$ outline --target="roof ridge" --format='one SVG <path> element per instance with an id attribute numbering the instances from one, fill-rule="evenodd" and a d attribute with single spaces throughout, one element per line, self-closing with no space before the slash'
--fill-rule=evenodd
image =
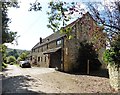
<path id="1" fill-rule="evenodd" d="M 89 12 L 87 12 L 84 14 L 79 18 L 78 18 L 74 21 L 64 27 L 60 27 L 62 28 L 66 28 L 70 26 L 74 27 L 73 26 L 81 19 L 84 18 L 85 15 L 87 15 L 91 16 Z M 59 32 L 59 35 L 63 35 L 64 36 L 66 34 L 61 34 L 60 31 L 61 29 L 57 31 L 42 39 L 44 40 L 48 40 L 46 39 L 52 37 L 53 34 L 53 37 L 56 33 L 56 36 Z M 33 49 L 39 47 L 39 42 L 32 48 Z M 57 39 L 55 38 L 56 39 L 51 39 L 51 41 Z M 44 41 L 43 43 L 45 43 Z"/>

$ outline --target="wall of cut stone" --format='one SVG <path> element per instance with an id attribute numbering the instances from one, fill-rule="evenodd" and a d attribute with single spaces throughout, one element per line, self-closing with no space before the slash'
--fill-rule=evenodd
<path id="1" fill-rule="evenodd" d="M 109 79 L 111 87 L 117 91 L 119 90 L 120 92 L 120 67 L 118 68 L 114 67 L 116 66 L 110 66 L 109 64 L 108 68 L 109 72 Z"/>
<path id="2" fill-rule="evenodd" d="M 72 72 L 75 67 L 76 69 L 76 62 L 78 55 L 79 52 L 77 51 L 79 50 L 77 46 L 77 41 L 75 37 L 75 33 L 71 35 L 74 37 L 71 39 L 67 39 L 67 37 L 64 41 L 64 71 L 67 72 Z"/>

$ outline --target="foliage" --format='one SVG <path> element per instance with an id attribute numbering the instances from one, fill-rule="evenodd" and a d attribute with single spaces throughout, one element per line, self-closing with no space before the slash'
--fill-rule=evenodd
<path id="1" fill-rule="evenodd" d="M 7 48 L 7 46 L 3 44 L 0 44 L 0 51 L 1 53 L 5 53 Z"/>
<path id="2" fill-rule="evenodd" d="M 10 65 L 16 64 L 16 62 L 10 62 Z"/>
<path id="3" fill-rule="evenodd" d="M 1 44 L 0 47 L 0 53 L 2 53 L 2 61 L 6 63 L 6 52 L 7 46 L 3 44 Z"/>
<path id="4" fill-rule="evenodd" d="M 70 27 L 64 27 L 66 28 L 62 28 L 60 29 L 60 33 L 62 33 L 66 34 L 66 35 L 68 39 L 72 39 L 72 35 L 71 34 L 72 28 Z"/>
<path id="5" fill-rule="evenodd" d="M 16 58 L 14 56 L 10 56 L 8 57 L 7 58 L 7 63 L 11 64 L 9 63 L 13 62 L 15 63 L 16 62 Z"/>
<path id="6" fill-rule="evenodd" d="M 116 30 L 118 30 L 120 31 L 120 26 L 119 21 L 120 17 L 119 13 L 120 15 L 120 1 L 112 1 L 114 2 L 109 2 L 109 5 L 108 3 L 102 4 L 104 3 L 88 3 L 87 5 L 89 9 L 89 10 L 92 14 L 94 18 L 97 22 L 97 23 L 102 24 L 105 26 L 106 26 L 106 28 L 108 31 L 111 27 L 112 32 L 118 33 L 117 32 Z M 100 7 L 102 8 L 102 11 L 97 8 Z M 116 29 L 114 30 L 112 29 Z"/>
<path id="7" fill-rule="evenodd" d="M 19 58 L 18 56 L 17 61 L 23 61 L 23 60 L 20 56 Z"/>
<path id="8" fill-rule="evenodd" d="M 69 11 L 68 8 L 68 6 L 69 8 L 68 3 L 60 1 L 54 1 L 56 2 L 52 1 L 50 2 L 49 3 L 48 9 L 49 7 L 50 9 L 51 10 L 47 12 L 47 13 L 49 17 L 48 16 L 49 24 L 48 23 L 47 27 L 52 29 L 54 33 L 55 32 L 57 31 L 61 28 L 60 27 L 61 22 L 63 27 L 67 25 L 66 24 L 71 18 L 68 14 L 67 12 Z"/>
<path id="9" fill-rule="evenodd" d="M 29 53 L 28 52 L 24 52 L 18 57 L 18 61 L 23 61 L 27 59 Z"/>
<path id="10" fill-rule="evenodd" d="M 85 42 L 81 42 L 80 45 L 80 50 L 79 48 L 80 52 L 79 50 L 81 56 L 83 56 L 87 61 L 89 59 L 90 60 L 99 58 L 98 57 L 98 55 L 96 51 L 95 52 L 95 48 L 94 48 L 92 43 L 87 43 L 87 41 L 83 41 Z M 81 55 L 81 53 L 82 53 L 82 54 Z"/>
<path id="11" fill-rule="evenodd" d="M 106 63 L 107 61 L 107 65 L 108 64 L 120 65 L 120 35 L 118 35 L 117 39 L 113 41 L 111 46 L 109 50 L 108 48 L 104 53 L 103 58 Z"/>
<path id="12" fill-rule="evenodd" d="M 11 19 L 9 18 L 8 17 L 8 7 L 14 7 L 18 8 L 19 7 L 17 2 L 0 2 L 2 5 L 2 9 L 1 7 L 2 11 L 2 43 L 11 43 L 20 36 L 17 36 L 17 32 L 14 32 L 10 31 L 8 24 L 11 23 Z"/>
<path id="13" fill-rule="evenodd" d="M 34 2 L 36 3 L 30 3 L 31 8 L 30 6 L 29 11 L 33 11 L 31 10 L 37 11 L 41 11 L 42 8 L 39 2 Z"/>
<path id="14" fill-rule="evenodd" d="M 94 18 L 96 22 L 100 25 L 103 25 L 104 26 L 104 30 L 107 34 L 107 36 L 110 46 L 112 43 L 112 39 L 117 36 L 114 35 L 118 34 L 116 35 L 120 34 L 120 25 L 119 23 L 120 17 L 119 13 L 120 15 L 120 1 L 115 0 L 115 1 L 107 3 L 107 1 L 104 5 L 104 3 L 87 3 L 87 6 L 90 12 Z M 98 8 L 102 7 L 101 8 L 101 9 Z"/>
<path id="15" fill-rule="evenodd" d="M 92 43 L 87 43 L 87 41 L 82 42 L 80 44 L 79 51 L 78 60 L 77 58 L 78 67 L 79 71 L 88 71 L 86 69 L 88 61 L 89 59 L 89 65 L 91 70 L 95 70 L 99 69 L 99 68 L 101 65 L 100 61 L 98 59 L 98 54 L 95 50 L 95 48 L 94 48 Z"/>
<path id="16" fill-rule="evenodd" d="M 16 39 L 20 36 L 17 36 L 17 32 L 14 32 L 10 31 L 9 27 L 8 26 L 9 23 L 11 23 L 11 20 L 8 16 L 8 8 L 10 7 L 14 7 L 18 8 L 19 6 L 18 7 L 18 2 L 14 0 L 14 2 L 11 1 L 7 2 L 3 1 L 5 2 L 1 1 L 0 2 L 0 9 L 2 12 L 2 28 L 1 26 L 2 30 L 2 45 L 0 45 L 0 54 L 2 51 L 2 66 L 3 70 L 6 66 L 5 64 L 7 59 L 6 58 L 6 49 L 7 47 L 3 44 L 6 43 L 13 43 L 14 39 L 16 42 L 17 43 Z"/>
<path id="17" fill-rule="evenodd" d="M 3 62 L 2 63 L 2 70 L 7 67 L 7 64 Z"/>
<path id="18" fill-rule="evenodd" d="M 97 26 L 97 28 L 96 26 L 94 30 L 89 32 L 88 37 L 89 35 L 89 42 L 92 43 L 93 43 L 93 45 L 96 51 L 100 50 L 101 48 L 105 48 L 106 46 L 107 35 L 104 31 L 103 33 L 104 27 L 105 26 Z"/>
<path id="19" fill-rule="evenodd" d="M 49 18 L 48 16 L 49 23 L 48 27 L 52 29 L 54 30 L 52 31 L 58 30 L 62 25 L 63 27 L 67 24 L 65 23 L 71 19 L 71 17 L 74 18 L 78 17 L 78 18 L 88 11 L 92 16 L 97 23 L 97 24 L 102 26 L 103 27 L 102 29 L 107 33 L 105 34 L 108 38 L 108 42 L 109 40 L 111 45 L 112 38 L 115 37 L 115 34 L 119 34 L 120 32 L 120 26 L 119 22 L 120 18 L 120 1 L 109 2 L 109 4 L 105 4 L 101 2 L 102 3 L 96 3 L 88 2 L 84 3 L 85 2 L 80 3 L 76 2 L 69 3 L 60 1 L 60 0 L 57 1 L 53 1 L 49 3 L 49 8 L 51 9 L 49 13 L 48 11 L 48 14 Z M 94 39 L 95 42 L 100 41 L 97 39 L 99 36 L 99 39 L 101 35 L 98 35 L 96 31 L 97 31 L 98 30 L 94 30 L 94 35 L 96 39 Z M 105 44 L 101 43 L 99 44 L 103 45 Z M 84 4 L 85 7 L 83 7 L 83 3 Z M 70 17 L 69 19 L 67 18 Z M 61 22 L 62 20 L 62 24 Z M 65 20 L 66 19 L 68 20 Z M 96 35 L 95 33 L 96 32 Z"/>
<path id="20" fill-rule="evenodd" d="M 16 49 L 14 49 L 12 50 L 8 52 L 7 51 L 7 56 L 13 56 L 17 59 L 19 57 L 18 53 Z"/>

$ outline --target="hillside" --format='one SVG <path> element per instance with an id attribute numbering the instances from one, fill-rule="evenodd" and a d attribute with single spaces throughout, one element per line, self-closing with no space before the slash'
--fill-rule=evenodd
<path id="1" fill-rule="evenodd" d="M 15 49 L 8 48 L 6 51 L 7 53 L 11 51 L 16 50 L 19 56 L 22 52 L 27 52 L 25 51 L 29 52 L 31 51 L 27 50 Z"/>

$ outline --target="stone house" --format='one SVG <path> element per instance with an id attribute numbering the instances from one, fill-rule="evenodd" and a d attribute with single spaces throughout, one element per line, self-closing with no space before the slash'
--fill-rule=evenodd
<path id="1" fill-rule="evenodd" d="M 72 39 L 68 39 L 66 34 L 60 33 L 60 31 L 56 32 L 45 38 L 44 39 L 40 38 L 39 42 L 32 48 L 31 52 L 31 56 L 32 64 L 36 64 L 41 67 L 48 67 L 57 68 L 62 71 L 68 72 L 73 71 L 74 68 L 77 68 L 78 64 L 77 61 L 79 52 L 79 43 L 85 40 L 89 40 L 89 38 L 88 33 L 93 31 L 94 29 L 97 25 L 93 18 L 92 17 L 89 13 L 85 13 L 81 18 L 79 18 L 65 27 L 71 27 L 70 35 L 72 35 Z"/>

